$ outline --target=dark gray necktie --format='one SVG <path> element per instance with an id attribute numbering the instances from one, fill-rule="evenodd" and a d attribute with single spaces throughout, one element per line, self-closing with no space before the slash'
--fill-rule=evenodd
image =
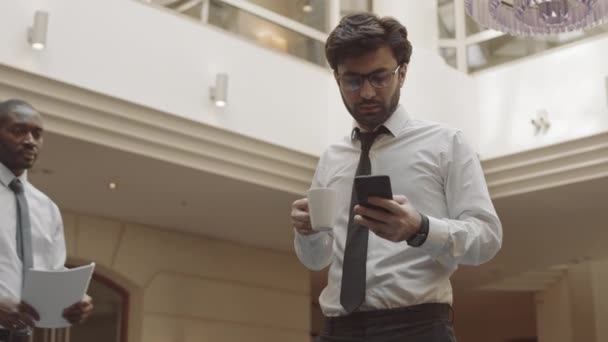
<path id="1" fill-rule="evenodd" d="M 15 193 L 17 206 L 17 230 L 16 234 L 17 252 L 22 262 L 23 268 L 23 277 L 25 277 L 25 271 L 33 267 L 33 256 L 32 245 L 31 228 L 29 210 L 28 204 L 24 193 L 24 189 L 23 185 L 19 179 L 15 178 L 9 185 L 9 188 Z"/>
<path id="2" fill-rule="evenodd" d="M 365 297 L 366 281 L 366 269 L 368 238 L 368 229 L 354 222 L 354 213 L 353 209 L 357 201 L 356 191 L 353 184 L 347 236 L 344 254 L 343 269 L 341 287 L 340 302 L 347 313 L 351 313 L 358 309 L 363 302 Z M 377 136 L 386 133 L 386 128 L 382 125 L 379 129 L 373 132 L 357 132 L 361 143 L 361 155 L 355 176 L 371 174 L 371 163 L 369 157 L 369 152 L 373 143 Z"/>

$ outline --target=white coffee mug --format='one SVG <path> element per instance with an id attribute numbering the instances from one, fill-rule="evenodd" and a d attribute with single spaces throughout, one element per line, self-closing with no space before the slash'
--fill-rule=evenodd
<path id="1" fill-rule="evenodd" d="M 312 229 L 318 231 L 327 231 L 333 229 L 337 216 L 337 192 L 335 189 L 327 188 L 313 188 L 308 191 L 309 214 L 310 214 Z"/>

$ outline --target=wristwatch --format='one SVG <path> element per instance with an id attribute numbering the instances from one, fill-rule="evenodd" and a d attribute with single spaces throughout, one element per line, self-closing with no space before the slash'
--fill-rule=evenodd
<path id="1" fill-rule="evenodd" d="M 414 235 L 407 239 L 407 244 L 410 246 L 414 247 L 418 247 L 422 245 L 426 240 L 428 236 L 429 230 L 429 220 L 427 216 L 421 213 L 420 213 L 422 221 L 421 224 L 420 230 Z"/>

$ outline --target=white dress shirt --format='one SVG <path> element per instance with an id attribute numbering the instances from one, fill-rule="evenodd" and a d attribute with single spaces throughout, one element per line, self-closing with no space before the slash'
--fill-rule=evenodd
<path id="1" fill-rule="evenodd" d="M 426 303 L 452 303 L 452 290 L 449 278 L 459 264 L 478 265 L 491 259 L 501 247 L 502 228 L 490 198 L 482 169 L 476 154 L 465 142 L 461 132 L 441 125 L 409 118 L 404 108 L 400 106 L 383 125 L 392 133 L 377 137 L 370 151 L 372 174 L 390 176 L 393 194 L 405 195 L 416 209 L 429 217 L 429 236 L 421 247 L 409 247 L 406 242 L 395 243 L 381 238 L 370 232 L 368 239 L 365 300 L 359 310 L 387 309 Z M 331 187 L 338 191 L 338 219 L 333 231 L 304 236 L 295 232 L 295 251 L 302 263 L 311 270 L 319 270 L 329 265 L 328 282 L 319 299 L 324 316 L 339 316 L 345 313 L 340 303 L 342 268 L 354 175 L 360 156 L 360 142 L 352 135 L 329 147 L 320 158 L 311 187 Z"/>
<path id="2" fill-rule="evenodd" d="M 58 208 L 52 200 L 26 180 L 23 174 L 20 179 L 24 186 L 24 193 L 28 203 L 31 225 L 33 257 L 33 265 L 35 269 L 46 270 L 55 270 L 64 268 L 66 253 L 62 219 Z M 16 176 L 0 162 L 0 301 L 15 303 L 21 301 L 22 281 L 22 264 L 16 250 L 17 217 L 16 198 L 14 193 L 8 186 Z"/>

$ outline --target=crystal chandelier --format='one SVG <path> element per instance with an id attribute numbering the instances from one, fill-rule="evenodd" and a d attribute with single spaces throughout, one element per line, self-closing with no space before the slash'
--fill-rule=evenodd
<path id="1" fill-rule="evenodd" d="M 466 13 L 482 26 L 504 32 L 512 35 L 525 36 L 544 35 L 555 34 L 589 28 L 603 23 L 608 22 L 608 0 L 465 0 Z"/>

